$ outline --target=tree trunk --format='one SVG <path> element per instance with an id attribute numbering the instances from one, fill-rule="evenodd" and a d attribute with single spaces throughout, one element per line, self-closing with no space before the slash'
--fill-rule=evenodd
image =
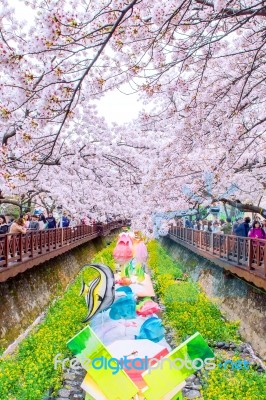
<path id="1" fill-rule="evenodd" d="M 0 204 L 11 204 L 15 206 L 19 207 L 20 210 L 20 214 L 22 214 L 22 204 L 15 201 L 3 199 L 0 199 Z"/>

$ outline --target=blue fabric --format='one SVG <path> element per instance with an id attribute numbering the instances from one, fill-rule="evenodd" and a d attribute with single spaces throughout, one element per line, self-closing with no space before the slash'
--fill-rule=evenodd
<path id="1" fill-rule="evenodd" d="M 63 229 L 64 227 L 68 227 L 70 222 L 70 221 L 67 217 L 63 216 L 61 220 L 62 222 L 61 221 L 62 225 Z"/>
<path id="2" fill-rule="evenodd" d="M 155 317 L 151 317 L 142 324 L 139 335 L 135 337 L 137 338 L 135 339 L 147 339 L 157 343 L 163 339 L 164 338 L 165 330 L 162 324 L 162 323 L 161 319 Z"/>
<path id="3" fill-rule="evenodd" d="M 116 292 L 121 292 L 121 291 L 126 293 L 127 294 L 132 294 L 132 289 L 128 286 L 123 286 L 118 288 L 117 287 Z"/>
<path id="4" fill-rule="evenodd" d="M 132 295 L 128 295 L 123 297 L 116 300 L 112 305 L 110 310 L 109 317 L 114 320 L 123 319 L 132 319 L 136 318 L 136 301 L 134 300 Z"/>
<path id="5" fill-rule="evenodd" d="M 193 228 L 193 224 L 187 219 L 185 221 L 185 227 L 188 228 Z"/>
<path id="6" fill-rule="evenodd" d="M 248 235 L 250 228 L 249 224 L 245 222 L 244 222 L 240 224 L 235 230 L 236 235 L 242 237 L 248 237 Z"/>
<path id="7" fill-rule="evenodd" d="M 56 221 L 54 217 L 47 217 L 46 219 L 48 223 L 48 229 L 52 229 L 56 228 Z"/>

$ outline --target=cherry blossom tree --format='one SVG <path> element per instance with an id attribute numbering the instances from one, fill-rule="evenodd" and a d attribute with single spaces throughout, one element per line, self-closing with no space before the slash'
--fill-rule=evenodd
<path id="1" fill-rule="evenodd" d="M 152 0 L 104 0 L 93 2 L 82 0 L 41 0 L 24 2 L 32 8 L 35 16 L 34 22 L 28 26 L 18 22 L 8 0 L 2 0 L 0 58 L 2 69 L 0 80 L 0 130 L 2 135 L 1 174 L 1 185 L 7 194 L 14 193 L 22 194 L 27 190 L 37 190 L 45 185 L 53 198 L 65 207 L 72 207 L 78 212 L 92 211 L 99 215 L 120 210 L 150 224 L 152 212 L 171 210 L 213 202 L 225 194 L 223 200 L 259 203 L 265 188 L 265 33 L 266 1 L 252 0 Z M 126 82 L 131 86 L 133 92 L 139 92 L 144 105 L 149 105 L 134 123 L 111 127 L 96 113 L 95 102 L 106 92 Z M 212 194 L 205 190 L 204 175 L 207 171 L 213 178 Z"/>

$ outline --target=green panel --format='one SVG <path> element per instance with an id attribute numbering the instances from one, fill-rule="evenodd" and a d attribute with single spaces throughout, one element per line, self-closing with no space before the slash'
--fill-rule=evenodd
<path id="1" fill-rule="evenodd" d="M 180 392 L 174 396 L 171 400 L 183 400 L 183 397 L 182 392 Z M 86 392 L 85 400 L 96 400 L 92 397 L 87 393 Z"/>
<path id="2" fill-rule="evenodd" d="M 81 363 L 84 369 L 89 372 L 89 374 L 109 400 L 130 400 L 134 395 L 138 393 L 138 389 L 128 376 L 122 369 L 118 369 L 118 366 L 114 363 L 111 365 L 113 369 L 107 366 L 100 369 L 93 368 L 89 360 L 93 360 L 96 358 L 107 361 L 113 358 L 104 345 L 89 326 L 87 326 L 78 334 L 67 343 L 67 345 Z M 95 367 L 99 366 L 99 362 L 97 362 Z"/>
<path id="3" fill-rule="evenodd" d="M 142 373 L 143 378 L 147 384 L 148 388 L 144 393 L 146 400 L 159 400 L 196 371 L 202 364 L 200 361 L 195 361 L 195 369 L 189 362 L 200 358 L 203 362 L 207 358 L 214 358 L 214 355 L 212 351 L 199 333 L 196 333 L 163 358 L 164 362 L 155 369 Z M 188 360 L 188 367 L 183 363 L 176 359 L 184 360 Z"/>
<path id="4" fill-rule="evenodd" d="M 183 398 L 182 391 L 181 391 L 175 395 L 171 400 L 183 400 Z M 87 399 L 90 400 L 92 399 Z"/>
<path id="5" fill-rule="evenodd" d="M 103 344 L 95 334 L 89 326 L 87 326 L 69 341 L 67 343 L 68 348 L 70 349 L 75 356 L 81 354 L 85 349 L 88 356 L 88 358 L 92 359 L 94 357 L 94 353 L 98 355 L 99 350 L 104 346 Z"/>

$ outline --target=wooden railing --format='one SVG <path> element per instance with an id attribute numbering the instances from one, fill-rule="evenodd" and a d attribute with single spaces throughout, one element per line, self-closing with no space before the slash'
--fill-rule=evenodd
<path id="1" fill-rule="evenodd" d="M 14 266 L 24 262 L 38 258 L 38 259 L 43 255 L 50 253 L 63 253 L 62 249 L 69 250 L 77 245 L 93 239 L 99 236 L 107 235 L 111 230 L 122 227 L 125 223 L 125 221 L 115 221 L 105 224 L 81 225 L 75 227 L 50 229 L 38 231 L 30 231 L 25 234 L 10 234 L 0 235 L 0 267 L 4 268 Z M 56 251 L 60 249 L 60 252 Z"/>
<path id="2" fill-rule="evenodd" d="M 171 227 L 169 231 L 169 235 L 178 239 L 180 243 L 184 242 L 190 246 L 200 250 L 208 255 L 211 259 L 216 258 L 223 261 L 246 270 L 253 274 L 258 275 L 266 279 L 266 240 L 258 239 L 253 239 L 231 235 L 227 235 L 179 227 Z"/>

